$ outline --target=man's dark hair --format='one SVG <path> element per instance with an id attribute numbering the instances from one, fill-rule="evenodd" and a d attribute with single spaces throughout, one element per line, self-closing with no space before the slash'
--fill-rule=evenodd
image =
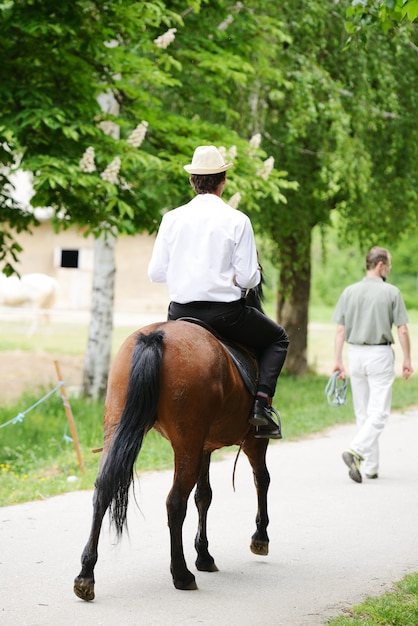
<path id="1" fill-rule="evenodd" d="M 190 183 L 196 194 L 214 193 L 217 189 L 220 183 L 224 180 L 226 176 L 225 171 L 220 173 L 203 175 L 192 174 L 190 177 Z"/>
<path id="2" fill-rule="evenodd" d="M 366 266 L 367 270 L 374 269 L 380 261 L 387 264 L 389 260 L 389 251 L 384 248 L 376 246 L 376 247 L 371 248 L 367 255 L 366 260 Z"/>

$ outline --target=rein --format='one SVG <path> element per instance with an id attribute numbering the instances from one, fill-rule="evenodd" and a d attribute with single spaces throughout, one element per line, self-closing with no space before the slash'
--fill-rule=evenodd
<path id="1" fill-rule="evenodd" d="M 242 449 L 242 447 L 250 432 L 251 428 L 251 426 L 249 426 L 245 436 L 241 443 L 240 443 L 235 459 L 233 469 L 232 480 L 232 484 L 233 490 L 235 493 L 235 476 L 238 459 Z"/>

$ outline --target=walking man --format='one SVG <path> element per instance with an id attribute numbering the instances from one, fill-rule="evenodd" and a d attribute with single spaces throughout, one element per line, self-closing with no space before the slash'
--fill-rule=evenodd
<path id="1" fill-rule="evenodd" d="M 361 464 L 364 460 L 364 470 L 367 478 L 377 479 L 379 468 L 379 438 L 390 415 L 393 382 L 395 377 L 392 326 L 396 325 L 399 342 L 403 353 L 402 376 L 406 381 L 413 372 L 411 361 L 410 339 L 407 325 L 408 319 L 404 301 L 398 288 L 386 282 L 391 266 L 391 255 L 387 249 L 380 247 L 373 247 L 368 253 L 366 259 L 366 275 L 361 281 L 347 287 L 340 296 L 332 319 L 337 323 L 335 342 L 335 361 L 333 371 L 340 371 L 339 378 L 343 379 L 346 375 L 342 359 L 344 340 L 349 344 L 348 357 L 353 403 L 358 431 L 349 448 L 341 454 L 344 462 L 348 467 L 350 478 L 357 483 L 362 483 Z"/>

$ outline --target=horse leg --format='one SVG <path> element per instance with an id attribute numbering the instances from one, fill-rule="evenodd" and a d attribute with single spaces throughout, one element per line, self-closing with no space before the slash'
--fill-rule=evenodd
<path id="1" fill-rule="evenodd" d="M 267 494 L 270 482 L 270 476 L 266 464 L 266 453 L 268 440 L 249 438 L 244 444 L 243 449 L 249 460 L 252 467 L 257 496 L 258 505 L 256 519 L 256 530 L 251 539 L 250 549 L 255 554 L 262 556 L 268 555 L 269 538 L 267 532 L 267 527 L 269 523 L 267 508 Z"/>
<path id="2" fill-rule="evenodd" d="M 175 474 L 172 488 L 169 493 L 166 502 L 168 517 L 168 524 L 170 532 L 171 554 L 171 562 L 170 569 L 175 588 L 183 590 L 195 590 L 197 587 L 194 575 L 188 570 L 184 556 L 182 532 L 184 520 L 186 515 L 188 498 L 197 480 L 201 463 L 201 454 L 199 454 L 199 458 L 193 459 L 189 450 L 181 455 L 175 449 Z M 187 458 L 187 463 L 183 460 Z"/>
<path id="3" fill-rule="evenodd" d="M 195 503 L 199 514 L 198 530 L 195 539 L 195 547 L 197 554 L 197 558 L 195 562 L 196 568 L 200 571 L 214 572 L 218 571 L 213 558 L 208 551 L 207 528 L 207 513 L 212 500 L 212 491 L 209 480 L 209 468 L 211 456 L 211 452 L 205 452 L 203 458 L 195 493 Z"/>
<path id="4" fill-rule="evenodd" d="M 31 310 L 32 315 L 32 319 L 30 327 L 28 328 L 27 335 L 29 337 L 33 337 L 33 336 L 38 329 L 39 321 L 39 313 L 40 313 L 36 306 L 34 305 Z"/>
<path id="5" fill-rule="evenodd" d="M 86 601 L 90 601 L 94 599 L 95 595 L 94 590 L 95 581 L 94 576 L 94 568 L 98 557 L 98 553 L 97 549 L 102 522 L 105 513 L 109 505 L 104 505 L 98 489 L 96 488 L 93 498 L 93 520 L 90 535 L 87 543 L 83 551 L 81 559 L 82 568 L 79 575 L 74 579 L 74 593 L 80 598 Z"/>

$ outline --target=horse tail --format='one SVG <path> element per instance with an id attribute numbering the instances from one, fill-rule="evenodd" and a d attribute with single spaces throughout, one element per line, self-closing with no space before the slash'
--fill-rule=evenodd
<path id="1" fill-rule="evenodd" d="M 126 524 L 127 511 L 129 495 L 129 489 L 134 477 L 134 464 L 142 446 L 144 436 L 153 426 L 157 418 L 157 410 L 160 388 L 160 374 L 163 350 L 163 339 L 165 334 L 162 330 L 147 335 L 139 333 L 132 353 L 131 368 L 125 405 L 107 456 L 96 480 L 97 496 L 103 498 L 102 503 L 109 508 L 110 521 L 114 525 L 117 535 L 121 535 Z"/>

